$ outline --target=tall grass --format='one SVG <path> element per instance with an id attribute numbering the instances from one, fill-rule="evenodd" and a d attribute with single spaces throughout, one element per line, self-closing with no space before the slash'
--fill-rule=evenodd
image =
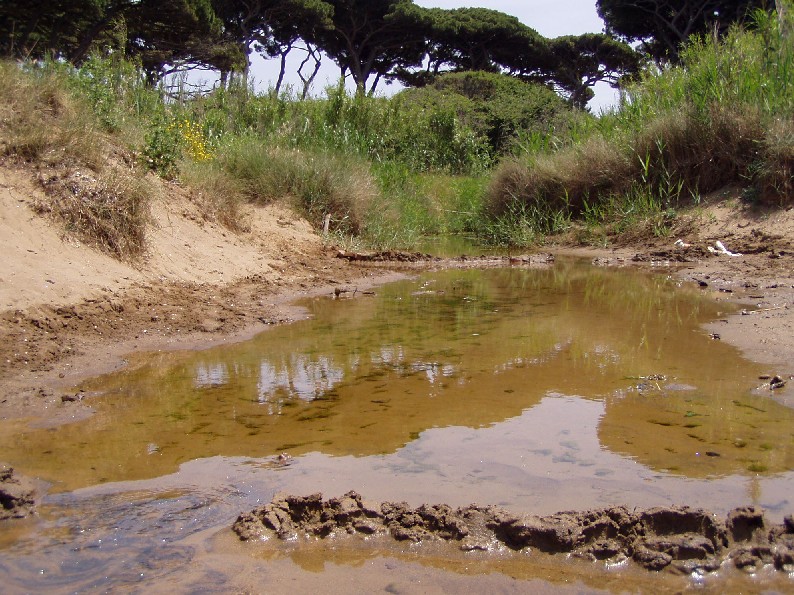
<path id="1" fill-rule="evenodd" d="M 55 162 L 67 159 L 79 160 L 92 165 L 99 164 L 102 138 L 99 132 L 100 128 L 89 106 L 73 97 L 68 90 L 65 77 L 61 73 L 50 70 L 37 68 L 23 68 L 14 62 L 0 62 L 0 124 L 0 155 L 15 157 L 30 161 L 45 160 Z"/>
<path id="2" fill-rule="evenodd" d="M 145 231 L 149 216 L 149 204 L 155 189 L 143 178 L 142 171 L 135 172 L 123 163 L 125 155 L 109 158 L 113 144 L 106 134 L 107 124 L 96 110 L 96 106 L 70 90 L 74 80 L 62 65 L 54 64 L 50 67 L 24 66 L 9 62 L 1 62 L 0 70 L 0 157 L 34 163 L 39 169 L 39 178 L 45 191 L 45 198 L 36 202 L 35 209 L 41 213 L 52 215 L 64 224 L 66 231 L 120 259 L 134 259 L 145 252 Z"/>
<path id="3" fill-rule="evenodd" d="M 766 203 L 782 205 L 794 201 L 792 190 L 794 119 L 794 43 L 784 38 L 775 14 L 758 11 L 752 30 L 733 29 L 723 40 L 711 36 L 693 39 L 682 54 L 682 66 L 647 73 L 641 82 L 626 90 L 620 105 L 613 112 L 576 129 L 580 137 L 574 144 L 552 147 L 535 142 L 518 158 L 501 164 L 493 176 L 486 199 L 485 215 L 494 227 L 504 231 L 505 221 L 515 220 L 514 228 L 505 232 L 523 241 L 531 230 L 554 229 L 569 216 L 593 225 L 609 223 L 617 231 L 637 225 L 641 218 L 652 222 L 654 233 L 665 234 L 673 210 L 699 200 L 702 195 L 732 184 L 745 187 L 749 196 Z"/>
<path id="4" fill-rule="evenodd" d="M 486 139 L 467 127 L 454 112 L 443 108 L 425 110 L 398 96 L 394 98 L 372 97 L 348 93 L 342 85 L 326 89 L 326 97 L 301 100 L 288 95 L 275 96 L 270 94 L 256 96 L 246 89 L 220 90 L 190 106 L 194 117 L 203 122 L 209 136 L 246 135 L 255 136 L 270 144 L 285 148 L 353 155 L 375 162 L 396 161 L 407 165 L 414 171 L 443 171 L 460 174 L 483 173 L 493 160 Z"/>

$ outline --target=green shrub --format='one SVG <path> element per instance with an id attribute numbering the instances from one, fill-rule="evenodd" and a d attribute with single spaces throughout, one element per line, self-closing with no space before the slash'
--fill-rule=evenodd
<path id="1" fill-rule="evenodd" d="M 486 141 L 489 156 L 493 158 L 511 152 L 521 138 L 533 135 L 550 136 L 562 123 L 562 115 L 569 117 L 574 113 L 559 96 L 543 85 L 525 82 L 507 75 L 484 72 L 461 72 L 441 75 L 428 87 L 403 91 L 399 97 L 407 105 L 416 105 L 420 110 L 445 111 L 453 113 L 463 125 L 471 129 L 473 133 Z"/>
<path id="2" fill-rule="evenodd" d="M 233 181 L 232 188 L 241 193 L 245 200 L 257 204 L 263 204 L 287 197 L 294 199 L 298 208 L 317 229 L 322 229 L 326 215 L 331 217 L 331 230 L 357 234 L 362 231 L 367 212 L 376 192 L 374 183 L 365 165 L 356 158 L 272 147 L 255 138 L 240 138 L 221 148 L 217 160 L 218 167 Z"/>

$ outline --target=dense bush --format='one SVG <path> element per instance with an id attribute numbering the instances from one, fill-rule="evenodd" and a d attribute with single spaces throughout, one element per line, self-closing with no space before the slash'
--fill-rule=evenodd
<path id="1" fill-rule="evenodd" d="M 444 74 L 436 79 L 431 86 L 403 91 L 398 98 L 408 106 L 415 105 L 422 110 L 447 110 L 455 114 L 457 118 L 477 134 L 487 139 L 490 156 L 495 157 L 511 152 L 524 138 L 539 135 L 545 136 L 549 134 L 571 117 L 573 112 L 561 98 L 546 86 L 525 82 L 507 75 L 484 72 L 461 72 Z"/>

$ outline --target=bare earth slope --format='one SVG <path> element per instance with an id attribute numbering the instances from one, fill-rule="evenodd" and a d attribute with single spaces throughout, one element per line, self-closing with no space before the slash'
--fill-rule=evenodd
<path id="1" fill-rule="evenodd" d="M 64 237 L 60 226 L 34 214 L 30 207 L 40 190 L 25 172 L 0 168 L 0 249 L 4 255 L 0 291 L 0 309 L 25 309 L 39 305 L 64 305 L 126 289 L 138 284 L 165 281 L 192 283 L 231 283 L 253 274 L 263 275 L 268 282 L 279 282 L 283 261 L 316 254 L 322 244 L 309 225 L 282 207 L 274 205 L 250 213 L 252 232 L 240 238 L 215 225 L 203 222 L 196 207 L 185 198 L 178 187 L 165 188 L 169 195 L 155 203 L 152 210 L 153 223 L 147 237 L 149 253 L 144 262 L 130 265 Z"/>
<path id="2" fill-rule="evenodd" d="M 295 297 L 351 283 L 362 289 L 373 272 L 354 268 L 329 254 L 309 224 L 279 204 L 251 210 L 247 215 L 251 231 L 240 236 L 202 219 L 199 211 L 178 186 L 164 184 L 163 197 L 152 206 L 152 224 L 147 234 L 148 253 L 142 262 L 124 263 L 66 236 L 60 224 L 36 215 L 30 207 L 42 191 L 26 171 L 0 166 L 0 395 L 0 416 L 35 415 L 72 417 L 77 404 L 63 401 L 58 388 L 73 385 L 79 378 L 117 367 L 130 352 L 202 345 L 253 334 L 270 324 L 291 319 L 297 312 L 288 305 Z"/>

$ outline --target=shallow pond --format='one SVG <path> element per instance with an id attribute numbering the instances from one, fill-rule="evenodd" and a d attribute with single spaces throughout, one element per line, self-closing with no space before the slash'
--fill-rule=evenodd
<path id="1" fill-rule="evenodd" d="M 613 588 L 603 568 L 515 571 L 515 561 L 484 561 L 480 573 L 460 570 L 474 561 L 409 556 L 409 552 L 333 554 L 325 545 L 264 563 L 220 531 L 237 516 L 280 490 L 336 496 L 353 489 L 373 500 L 492 504 L 540 514 L 621 504 L 640 507 L 675 504 L 705 507 L 721 514 L 738 505 L 759 504 L 773 521 L 794 512 L 794 411 L 754 392 L 762 367 L 742 359 L 736 350 L 709 337 L 702 324 L 725 316 L 736 308 L 663 276 L 603 269 L 565 261 L 543 271 L 518 268 L 444 271 L 381 287 L 376 296 L 358 295 L 351 299 L 316 299 L 305 303 L 312 318 L 268 331 L 248 342 L 197 352 L 158 353 L 135 359 L 125 371 L 84 383 L 97 413 L 85 421 L 51 429 L 32 429 L 19 422 L 0 424 L 0 443 L 5 459 L 21 471 L 53 482 L 41 520 L 19 524 L 0 539 L 1 567 L 17 591 L 95 589 L 202 585 L 206 590 L 240 588 L 240 577 L 268 573 L 270 590 L 278 590 L 277 577 L 291 576 L 308 589 L 312 572 L 325 568 L 329 576 L 352 576 L 352 567 L 377 566 L 396 556 L 395 569 L 453 589 L 462 575 L 498 573 L 513 577 L 567 580 L 572 576 L 590 588 Z M 315 567 L 306 569 L 299 560 L 311 558 Z M 508 572 L 491 565 L 513 564 Z"/>

